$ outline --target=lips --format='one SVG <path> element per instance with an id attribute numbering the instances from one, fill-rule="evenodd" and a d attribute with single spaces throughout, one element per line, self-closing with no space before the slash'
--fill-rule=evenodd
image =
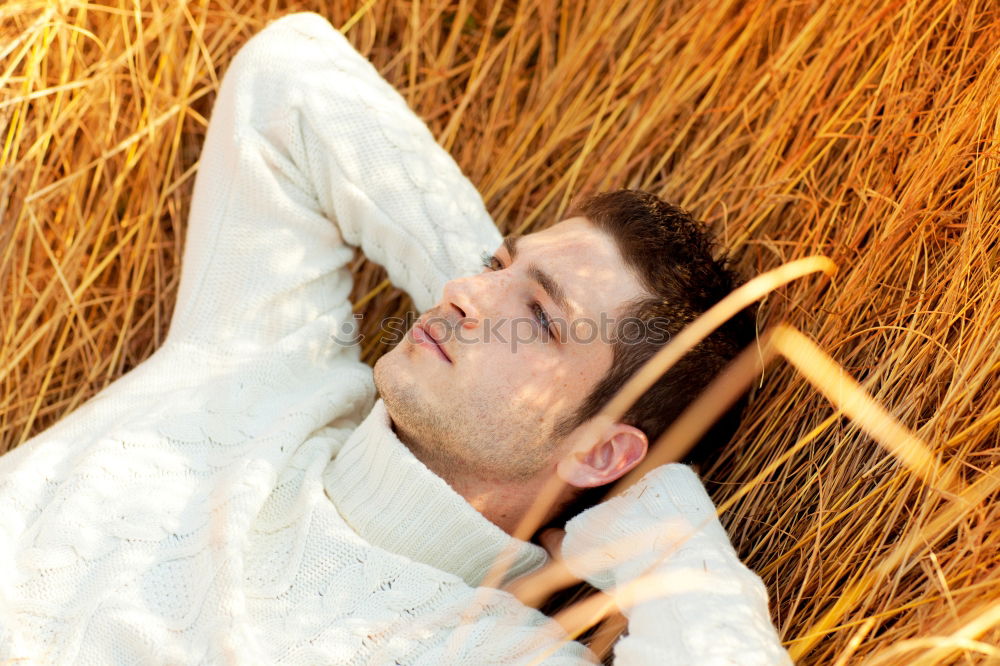
<path id="1" fill-rule="evenodd" d="M 440 344 L 433 336 L 423 325 L 418 323 L 413 326 L 413 337 L 418 344 L 427 346 L 435 351 L 440 355 L 443 360 L 452 363 L 451 359 Z"/>

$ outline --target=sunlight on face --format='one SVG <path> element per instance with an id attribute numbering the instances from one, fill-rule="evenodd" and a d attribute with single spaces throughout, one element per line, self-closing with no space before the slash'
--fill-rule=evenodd
<path id="1" fill-rule="evenodd" d="M 621 304 L 642 294 L 639 284 L 624 264 L 612 239 L 584 218 L 570 218 L 540 232 L 505 241 L 480 274 L 449 281 L 440 302 L 424 314 L 398 346 L 379 360 L 375 367 L 375 381 L 399 434 L 421 459 L 445 478 L 462 476 L 494 481 L 526 480 L 554 463 L 557 443 L 550 434 L 560 419 L 573 413 L 610 367 L 612 359 L 612 336 Z"/>

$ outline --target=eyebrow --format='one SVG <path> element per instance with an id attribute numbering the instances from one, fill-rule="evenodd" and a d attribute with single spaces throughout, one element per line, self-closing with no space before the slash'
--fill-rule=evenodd
<path id="1" fill-rule="evenodd" d="M 558 282 L 549 274 L 534 264 L 529 264 L 527 271 L 528 276 L 537 283 L 555 304 L 562 310 L 564 315 L 568 315 L 573 311 L 570 306 L 564 290 Z M 510 258 L 511 264 L 516 259 L 518 242 L 522 236 L 504 236 L 502 243 Z"/>

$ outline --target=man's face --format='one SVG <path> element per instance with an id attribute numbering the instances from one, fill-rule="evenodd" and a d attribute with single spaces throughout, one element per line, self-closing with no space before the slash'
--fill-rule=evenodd
<path id="1" fill-rule="evenodd" d="M 382 357 L 375 366 L 375 381 L 399 436 L 432 470 L 447 479 L 475 479 L 497 482 L 526 481 L 553 467 L 564 447 L 553 441 L 552 430 L 561 419 L 572 414 L 608 370 L 612 360 L 612 339 L 620 305 L 642 294 L 641 288 L 624 264 L 613 240 L 584 218 L 571 218 L 539 232 L 504 242 L 482 273 L 448 282 L 440 303 L 426 312 L 394 349 Z"/>

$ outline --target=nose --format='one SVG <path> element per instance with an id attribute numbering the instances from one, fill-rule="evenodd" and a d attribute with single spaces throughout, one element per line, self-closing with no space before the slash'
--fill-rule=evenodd
<path id="1" fill-rule="evenodd" d="M 481 321 L 485 313 L 487 295 L 486 297 L 485 273 L 451 280 L 445 284 L 443 292 L 443 305 L 445 309 L 458 315 L 462 320 L 462 326 L 466 328 L 473 328 Z"/>

